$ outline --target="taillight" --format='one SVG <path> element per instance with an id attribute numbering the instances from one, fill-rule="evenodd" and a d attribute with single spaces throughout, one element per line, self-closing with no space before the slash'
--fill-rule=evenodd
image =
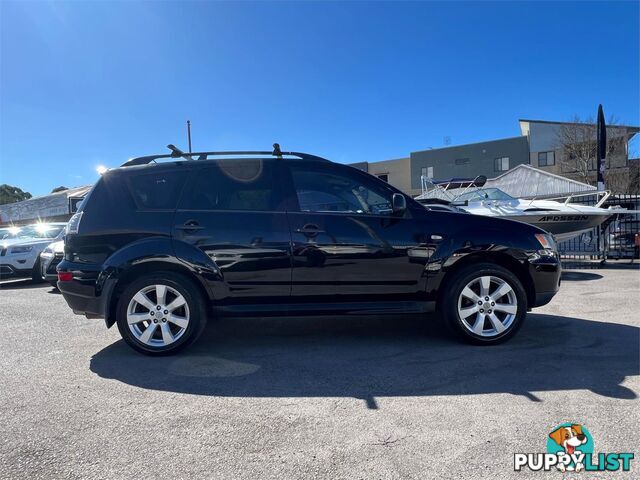
<path id="1" fill-rule="evenodd" d="M 62 271 L 58 273 L 58 281 L 63 282 L 71 281 L 73 280 L 73 276 L 72 272 Z"/>
<path id="2" fill-rule="evenodd" d="M 70 219 L 66 226 L 66 234 L 77 234 L 79 230 L 79 227 L 83 212 L 76 212 Z"/>

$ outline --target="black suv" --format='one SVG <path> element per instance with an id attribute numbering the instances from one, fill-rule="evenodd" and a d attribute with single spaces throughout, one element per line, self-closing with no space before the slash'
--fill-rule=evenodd
<path id="1" fill-rule="evenodd" d="M 67 226 L 64 260 L 58 266 L 58 286 L 73 311 L 91 318 L 104 318 L 108 328 L 116 323 L 124 340 L 134 349 L 147 354 L 170 354 L 196 341 L 212 312 L 244 314 L 413 313 L 438 311 L 452 329 L 473 344 L 496 344 L 513 336 L 523 323 L 527 310 L 548 303 L 559 289 L 561 268 L 552 237 L 544 231 L 524 223 L 462 213 L 430 211 L 385 182 L 359 170 L 307 154 L 280 151 L 276 144 L 273 152 L 208 152 L 185 154 L 174 147 L 171 154 L 136 158 L 102 175 Z"/>

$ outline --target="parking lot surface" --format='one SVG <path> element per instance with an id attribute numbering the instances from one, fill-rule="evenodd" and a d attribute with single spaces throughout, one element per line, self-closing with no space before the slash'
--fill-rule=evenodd
<path id="1" fill-rule="evenodd" d="M 48 285 L 32 285 L 26 281 L 4 282 L 0 291 L 0 478 L 352 478 L 541 478 L 560 474 L 513 470 L 514 452 L 545 452 L 548 432 L 563 421 L 587 425 L 598 452 L 634 452 L 638 445 L 640 351 L 639 276 L 638 270 L 586 270 L 564 272 L 562 289 L 552 303 L 531 313 L 518 336 L 504 345 L 486 348 L 462 345 L 421 317 L 386 317 L 228 318 L 212 321 L 202 339 L 184 354 L 166 358 L 149 358 L 133 352 L 121 340 L 116 329 L 106 330 L 102 321 L 73 315 L 60 295 Z M 637 478 L 640 467 L 637 457 L 630 473 L 601 473 L 602 478 Z"/>

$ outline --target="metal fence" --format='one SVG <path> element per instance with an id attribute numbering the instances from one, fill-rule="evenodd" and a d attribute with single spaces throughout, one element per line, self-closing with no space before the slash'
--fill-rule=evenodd
<path id="1" fill-rule="evenodd" d="M 587 267 L 613 259 L 626 259 L 630 261 L 640 258 L 640 248 L 638 244 L 640 237 L 640 213 L 615 215 L 598 227 L 573 239 L 559 244 L 558 249 L 564 264 L 573 267 Z M 621 194 L 610 196 L 602 207 L 616 206 L 635 211 L 640 210 L 640 195 Z M 594 205 L 598 198 L 594 196 L 576 198 L 572 203 Z"/>

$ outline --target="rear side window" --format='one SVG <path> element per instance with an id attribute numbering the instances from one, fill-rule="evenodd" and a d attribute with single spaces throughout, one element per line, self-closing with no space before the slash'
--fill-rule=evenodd
<path id="1" fill-rule="evenodd" d="M 185 180 L 186 174 L 184 170 L 174 170 L 158 172 L 137 174 L 129 177 L 129 187 L 132 195 L 138 207 L 142 209 L 162 210 L 175 208 Z"/>
<path id="2" fill-rule="evenodd" d="M 220 160 L 214 165 L 203 168 L 197 171 L 182 198 L 180 208 L 191 210 L 229 210 L 252 211 L 276 211 L 277 203 L 275 188 L 274 168 L 272 162 L 261 160 L 249 160 L 235 159 L 233 160 Z"/>

